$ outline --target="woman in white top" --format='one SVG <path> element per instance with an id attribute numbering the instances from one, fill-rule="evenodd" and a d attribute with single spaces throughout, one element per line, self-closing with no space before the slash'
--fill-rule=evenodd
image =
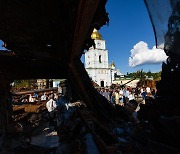
<path id="1" fill-rule="evenodd" d="M 49 113 L 49 125 L 50 129 L 52 126 L 54 131 L 55 130 L 57 129 L 57 122 L 55 116 L 56 118 L 56 111 L 55 113 L 56 110 L 55 109 L 57 108 L 56 101 L 54 101 L 53 96 L 54 98 L 53 94 L 51 97 L 50 95 L 50 100 L 46 103 L 46 107 Z"/>
<path id="2" fill-rule="evenodd" d="M 49 112 L 51 112 L 55 110 L 57 106 L 56 104 L 56 100 L 55 102 L 52 98 L 46 103 L 46 107 Z"/>
<path id="3" fill-rule="evenodd" d="M 29 102 L 34 102 L 35 101 L 31 94 L 29 96 Z"/>
<path id="4" fill-rule="evenodd" d="M 129 97 L 128 95 L 129 101 L 131 100 L 134 100 L 135 99 L 133 94 L 131 93 L 133 92 L 129 92 Z"/>

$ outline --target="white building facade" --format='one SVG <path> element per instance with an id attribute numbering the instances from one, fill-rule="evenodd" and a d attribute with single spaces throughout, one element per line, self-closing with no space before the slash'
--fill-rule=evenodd
<path id="1" fill-rule="evenodd" d="M 102 38 L 100 34 L 99 34 L 97 30 L 94 30 L 91 36 L 94 40 L 95 42 L 95 49 L 94 47 L 88 48 L 90 49 L 86 52 L 85 53 L 85 67 L 87 72 L 92 80 L 102 87 L 108 87 L 112 85 L 112 80 L 113 82 L 114 78 L 115 65 L 109 65 L 108 60 L 108 50 L 106 49 L 106 45 L 105 40 L 102 40 Z"/>

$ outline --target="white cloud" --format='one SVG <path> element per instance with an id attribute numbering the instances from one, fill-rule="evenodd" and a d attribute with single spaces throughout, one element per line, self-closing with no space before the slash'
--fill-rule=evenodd
<path id="1" fill-rule="evenodd" d="M 151 49 L 148 48 L 148 44 L 142 41 L 140 41 L 140 42 L 136 44 L 130 52 L 131 52 L 131 56 L 129 58 L 129 66 L 131 67 L 135 67 L 140 65 L 149 64 L 154 64 L 161 63 L 165 61 L 166 61 L 167 57 L 164 51 L 165 50 L 159 49 L 158 50 L 155 46 Z"/>

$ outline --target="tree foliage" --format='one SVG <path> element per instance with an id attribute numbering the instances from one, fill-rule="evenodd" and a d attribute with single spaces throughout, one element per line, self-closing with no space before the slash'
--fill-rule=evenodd
<path id="1" fill-rule="evenodd" d="M 127 73 L 127 75 L 125 76 L 132 78 L 142 78 L 140 79 L 153 78 L 155 80 L 161 80 L 161 72 L 162 71 L 153 73 L 150 71 L 146 72 L 142 70 L 139 70 L 133 73 Z"/>
<path id="2" fill-rule="evenodd" d="M 36 80 L 15 80 L 14 83 L 14 88 L 20 89 L 24 88 L 25 89 L 30 89 L 28 90 L 33 89 L 37 87 Z"/>

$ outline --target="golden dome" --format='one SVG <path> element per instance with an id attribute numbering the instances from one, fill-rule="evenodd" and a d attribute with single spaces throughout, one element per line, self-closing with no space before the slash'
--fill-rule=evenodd
<path id="1" fill-rule="evenodd" d="M 94 29 L 92 35 L 91 33 L 91 38 L 97 40 L 102 40 L 102 36 L 101 35 L 97 30 L 98 29 Z"/>
<path id="2" fill-rule="evenodd" d="M 113 60 L 111 66 L 114 67 L 115 67 L 115 64 Z"/>

